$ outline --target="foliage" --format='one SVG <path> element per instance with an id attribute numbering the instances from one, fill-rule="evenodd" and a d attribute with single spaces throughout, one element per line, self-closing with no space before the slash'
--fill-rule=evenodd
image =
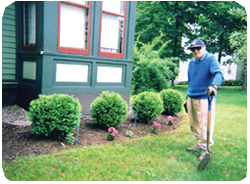
<path id="1" fill-rule="evenodd" d="M 162 100 L 164 105 L 164 109 L 163 114 L 171 115 L 175 115 L 182 110 L 183 101 L 183 97 L 181 93 L 179 91 L 171 89 L 167 89 L 160 92 L 160 96 Z"/>
<path id="2" fill-rule="evenodd" d="M 221 86 L 242 86 L 243 81 L 241 80 L 224 80 Z"/>
<path id="3" fill-rule="evenodd" d="M 55 94 L 53 95 L 39 95 L 39 98 L 30 102 L 30 105 L 28 115 L 32 123 L 31 126 L 32 133 L 36 135 L 48 136 L 52 136 L 60 138 L 66 136 L 70 132 L 71 132 L 76 128 L 78 121 L 78 115 L 81 111 L 81 107 L 78 99 L 74 99 L 72 96 L 60 94 Z"/>
<path id="4" fill-rule="evenodd" d="M 192 34 L 191 30 L 184 24 L 189 23 L 194 23 L 196 14 L 192 12 L 196 2 L 167 1 L 137 1 L 136 18 L 135 39 L 140 35 L 140 41 L 144 43 L 150 43 L 156 37 L 158 37 L 163 32 L 162 43 L 156 46 L 156 50 L 167 41 L 169 42 L 167 47 L 159 54 L 161 58 L 170 57 L 178 57 L 183 60 L 186 60 L 187 56 L 182 46 L 182 36 Z"/>
<path id="5" fill-rule="evenodd" d="M 232 15 L 229 11 L 232 7 L 238 8 L 243 7 L 236 2 L 232 1 L 197 1 L 193 13 L 197 13 L 197 25 L 196 27 L 198 35 L 197 33 L 195 36 L 200 38 L 206 42 L 207 47 L 209 51 L 215 53 L 219 53 L 218 59 L 220 62 L 223 55 L 232 55 L 236 49 L 230 47 L 229 38 L 231 33 L 232 33 L 240 27 L 245 24 L 238 16 Z M 189 40 L 192 41 L 193 39 Z"/>
<path id="6" fill-rule="evenodd" d="M 186 53 L 182 45 L 182 38 L 184 37 L 188 39 L 188 44 L 194 39 L 198 37 L 205 41 L 209 51 L 214 53 L 219 52 L 219 61 L 223 54 L 233 55 L 235 48 L 230 48 L 229 40 L 230 34 L 237 30 L 244 25 L 246 26 L 246 23 L 239 18 L 243 14 L 231 14 L 230 11 L 233 8 L 245 8 L 236 2 L 232 1 L 152 1 L 137 1 L 136 17 L 135 40 L 140 36 L 139 40 L 143 43 L 149 43 L 156 37 L 157 37 L 162 33 L 164 34 L 161 44 L 157 45 L 159 47 L 167 41 L 169 41 L 168 46 L 160 54 L 160 58 L 169 57 L 178 57 L 182 60 L 186 60 L 189 56 Z"/>
<path id="7" fill-rule="evenodd" d="M 155 45 L 159 44 L 162 35 L 155 38 L 152 43 L 144 44 L 137 40 L 134 47 L 134 60 L 135 60 L 133 68 L 132 79 L 132 96 L 140 93 L 146 91 L 160 92 L 161 90 L 169 88 L 169 79 L 174 80 L 178 73 L 179 72 L 178 67 L 173 61 L 177 61 L 179 58 L 166 58 L 162 59 L 158 56 L 162 49 L 166 46 L 164 44 L 158 51 L 154 50 Z M 139 48 L 136 46 L 141 44 L 142 46 Z"/>
<path id="8" fill-rule="evenodd" d="M 231 14 L 235 16 L 243 22 L 240 28 L 239 26 L 238 28 L 239 29 L 230 34 L 230 42 L 231 48 L 235 48 L 236 50 L 235 49 L 236 58 L 238 58 L 241 60 L 246 60 L 247 58 L 247 17 L 246 10 L 243 8 L 232 8 L 234 9 L 230 9 L 229 14 Z"/>
<path id="9" fill-rule="evenodd" d="M 67 143 L 72 145 L 73 144 L 75 139 L 72 132 L 69 132 L 66 136 L 65 138 Z"/>
<path id="10" fill-rule="evenodd" d="M 140 93 L 145 91 L 149 91 L 158 92 L 169 87 L 167 76 L 170 76 L 169 71 L 167 67 L 163 65 L 163 63 L 156 59 L 155 59 L 151 61 L 149 60 L 144 60 L 138 63 L 136 68 L 133 70 L 132 77 L 132 95 L 136 95 Z"/>
<path id="11" fill-rule="evenodd" d="M 241 20 L 244 24 L 240 25 L 242 26 L 237 28 L 239 29 L 237 30 L 232 33 L 231 33 L 229 42 L 232 49 L 235 49 L 233 60 L 235 63 L 243 62 L 244 67 L 243 70 L 243 78 L 242 89 L 245 90 L 246 90 L 247 76 L 247 17 L 246 10 L 243 8 L 234 8 L 230 10 L 229 13 L 235 16 Z"/>
<path id="12" fill-rule="evenodd" d="M 188 81 L 181 81 L 176 84 L 178 85 L 188 85 Z"/>
<path id="13" fill-rule="evenodd" d="M 136 113 L 137 107 L 138 109 L 138 115 L 137 117 L 139 122 L 146 123 L 152 123 L 154 118 L 158 117 L 163 111 L 163 103 L 160 97 L 157 93 L 153 92 L 143 92 L 139 94 L 132 97 L 131 100 L 131 104 L 132 108 Z"/>
<path id="14" fill-rule="evenodd" d="M 126 136 L 132 138 L 134 136 L 132 131 L 131 130 L 127 130 L 129 131 L 126 131 Z"/>
<path id="15" fill-rule="evenodd" d="M 112 92 L 111 93 L 108 91 L 104 91 L 101 95 L 92 102 L 90 111 L 93 122 L 105 127 L 119 127 L 122 122 L 122 121 L 126 120 L 128 112 L 128 107 L 126 101 L 124 101 L 120 95 L 120 94 Z"/>

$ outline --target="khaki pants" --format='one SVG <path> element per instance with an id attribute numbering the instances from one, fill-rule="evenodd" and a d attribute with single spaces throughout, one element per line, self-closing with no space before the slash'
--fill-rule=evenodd
<path id="1" fill-rule="evenodd" d="M 208 99 L 193 99 L 189 97 L 187 99 L 187 108 L 190 124 L 190 128 L 192 132 L 194 137 L 197 141 L 198 146 L 203 150 L 207 150 L 207 130 L 208 110 Z M 210 143 L 209 141 L 210 146 L 214 145 L 213 136 L 214 128 L 215 124 L 216 100 L 217 99 L 213 98 L 212 105 L 212 116 L 211 120 L 212 120 L 211 124 L 210 137 Z"/>

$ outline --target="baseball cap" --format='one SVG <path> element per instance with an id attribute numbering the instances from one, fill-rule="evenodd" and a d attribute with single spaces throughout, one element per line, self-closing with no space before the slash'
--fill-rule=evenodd
<path id="1" fill-rule="evenodd" d="M 197 39 L 193 40 L 189 48 L 189 49 L 195 47 L 205 46 L 205 43 L 200 39 Z"/>

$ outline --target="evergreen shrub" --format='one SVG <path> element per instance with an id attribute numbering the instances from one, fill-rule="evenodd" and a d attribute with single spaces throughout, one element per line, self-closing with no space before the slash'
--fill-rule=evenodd
<path id="1" fill-rule="evenodd" d="M 163 102 L 158 94 L 154 92 L 143 92 L 139 94 L 132 97 L 131 100 L 131 105 L 134 112 L 136 112 L 137 108 L 138 108 L 138 113 L 137 117 L 139 122 L 146 123 L 153 123 L 154 118 L 158 117 L 163 111 Z"/>
<path id="2" fill-rule="evenodd" d="M 161 59 L 151 59 L 153 60 L 147 59 L 142 59 L 141 61 L 137 63 L 136 68 L 133 70 L 132 75 L 132 95 L 138 95 L 139 93 L 147 91 L 148 92 L 159 92 L 164 89 L 169 88 L 169 83 L 168 83 L 170 75 L 170 71 L 162 61 Z"/>
<path id="3" fill-rule="evenodd" d="M 108 91 L 104 91 L 101 95 L 92 102 L 90 111 L 93 122 L 104 127 L 119 127 L 122 122 L 123 121 L 127 119 L 128 109 L 128 107 L 126 101 L 124 101 L 120 95 L 120 94 L 112 92 L 111 93 Z"/>
<path id="4" fill-rule="evenodd" d="M 179 91 L 171 89 L 165 89 L 160 92 L 160 96 L 163 102 L 164 109 L 163 114 L 175 116 L 176 114 L 182 110 L 183 102 L 183 97 L 181 93 Z"/>
<path id="5" fill-rule="evenodd" d="M 242 80 L 224 80 L 221 86 L 242 86 L 243 82 Z"/>
<path id="6" fill-rule="evenodd" d="M 49 137 L 50 136 L 58 138 L 65 137 L 69 133 L 73 131 L 77 127 L 78 121 L 78 115 L 81 110 L 81 106 L 78 100 L 69 95 L 57 94 L 51 95 L 39 95 L 39 98 L 31 101 L 30 104 L 29 111 L 27 114 L 32 122 L 31 126 L 31 130 L 33 134 L 43 136 Z"/>

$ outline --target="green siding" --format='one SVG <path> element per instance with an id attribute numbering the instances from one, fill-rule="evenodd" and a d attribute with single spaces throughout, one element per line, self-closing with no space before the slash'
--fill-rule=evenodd
<path id="1" fill-rule="evenodd" d="M 2 80 L 4 81 L 15 80 L 16 78 L 16 35 L 15 30 L 16 32 L 15 13 L 15 3 L 13 3 L 8 6 L 5 9 L 2 19 Z"/>

